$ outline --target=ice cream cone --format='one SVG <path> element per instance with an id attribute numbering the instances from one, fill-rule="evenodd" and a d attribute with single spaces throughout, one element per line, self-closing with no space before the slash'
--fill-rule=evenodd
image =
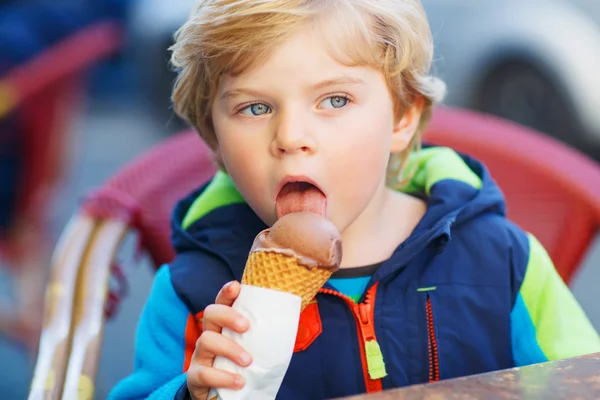
<path id="1" fill-rule="evenodd" d="M 278 290 L 302 297 L 302 310 L 310 303 L 319 290 L 339 267 L 342 254 L 341 239 L 335 226 L 324 217 L 310 212 L 300 212 L 286 215 L 280 218 L 272 227 L 261 232 L 256 238 L 248 257 L 242 279 L 243 284 Z"/>
<path id="2" fill-rule="evenodd" d="M 334 270 L 330 268 L 307 267 L 300 264 L 298 259 L 293 256 L 270 251 L 257 251 L 250 254 L 248 258 L 242 279 L 242 283 L 245 284 L 287 292 L 302 297 L 302 310 L 310 303 L 319 290 L 331 276 Z"/>

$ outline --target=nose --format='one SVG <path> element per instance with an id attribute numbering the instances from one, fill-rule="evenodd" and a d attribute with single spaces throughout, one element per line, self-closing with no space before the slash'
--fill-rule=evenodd
<path id="1" fill-rule="evenodd" d="M 309 116 L 303 116 L 298 112 L 287 111 L 289 112 L 279 114 L 275 129 L 276 129 L 272 144 L 272 149 L 273 155 L 280 157 L 284 155 L 303 154 L 313 154 L 316 150 L 316 142 L 314 136 L 311 132 Z"/>

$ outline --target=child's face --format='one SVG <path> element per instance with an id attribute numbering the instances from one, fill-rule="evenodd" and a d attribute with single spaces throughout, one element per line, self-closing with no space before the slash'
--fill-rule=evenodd
<path id="1" fill-rule="evenodd" d="M 418 122 L 419 113 L 410 113 L 399 121 L 394 116 L 392 99 L 382 72 L 366 66 L 347 67 L 335 60 L 315 32 L 307 29 L 299 31 L 273 50 L 265 62 L 255 66 L 236 76 L 226 75 L 221 78 L 212 109 L 212 118 L 219 145 L 218 150 L 230 176 L 245 199 L 263 221 L 270 226 L 276 220 L 275 201 L 281 181 L 290 176 L 307 178 L 316 183 L 327 198 L 326 216 L 343 232 L 351 225 L 363 225 L 377 216 L 382 204 L 385 191 L 385 173 L 391 151 L 402 151 L 408 145 Z"/>

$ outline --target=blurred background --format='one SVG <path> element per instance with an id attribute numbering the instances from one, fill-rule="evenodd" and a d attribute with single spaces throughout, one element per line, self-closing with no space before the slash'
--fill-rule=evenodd
<path id="1" fill-rule="evenodd" d="M 46 273 L 52 248 L 85 194 L 102 183 L 139 154 L 186 127 L 170 110 L 169 95 L 174 76 L 168 65 L 168 50 L 175 30 L 182 24 L 196 0 L 67 0 L 44 1 L 26 0 L 0 0 L 0 228 L 1 236 L 0 303 L 3 314 L 20 314 L 20 293 L 35 294 L 43 293 L 32 282 Z M 497 115 L 536 129 L 577 149 L 598 162 L 600 158 L 600 16 L 600 2 L 593 0 L 486 0 L 423 0 L 436 42 L 435 71 L 448 85 L 447 105 L 463 107 Z M 117 313 L 106 325 L 96 389 L 97 398 L 105 398 L 111 387 L 133 369 L 133 342 L 137 320 L 151 284 L 153 270 L 148 256 L 135 257 L 135 237 L 133 233 L 120 253 L 128 278 L 129 290 Z M 17 334 L 0 336 L 0 392 L 3 399 L 25 399 L 33 371 L 32 343 L 37 343 L 35 325 L 16 318 L 0 321 L 0 326 Z M 600 240 L 591 248 L 571 286 L 596 328 L 600 330 L 600 306 L 595 297 L 600 279 Z M 25 311 L 34 319 L 42 317 L 34 311 Z"/>

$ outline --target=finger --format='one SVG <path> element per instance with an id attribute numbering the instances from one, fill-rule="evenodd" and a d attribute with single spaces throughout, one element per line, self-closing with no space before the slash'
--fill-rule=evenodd
<path id="1" fill-rule="evenodd" d="M 213 368 L 204 366 L 197 366 L 188 370 L 188 387 L 194 398 L 201 398 L 205 396 L 208 390 L 207 388 L 224 388 L 236 390 L 241 389 L 245 383 L 244 379 L 239 375 Z"/>
<path id="2" fill-rule="evenodd" d="M 204 311 L 202 327 L 203 331 L 210 331 L 221 332 L 222 328 L 226 327 L 236 332 L 241 333 L 245 332 L 249 327 L 249 321 L 236 310 L 228 306 L 220 304 L 211 304 Z"/>
<path id="3" fill-rule="evenodd" d="M 193 357 L 195 362 L 204 366 L 211 367 L 216 356 L 224 357 L 229 359 L 233 362 L 243 367 L 250 365 L 252 361 L 251 355 L 247 352 L 237 343 L 231 339 L 212 331 L 207 331 L 202 333 L 197 342 L 195 351 Z"/>
<path id="4" fill-rule="evenodd" d="M 221 304 L 231 306 L 239 294 L 241 287 L 240 283 L 236 281 L 231 281 L 224 285 L 217 295 L 215 302 L 217 304 Z"/>

